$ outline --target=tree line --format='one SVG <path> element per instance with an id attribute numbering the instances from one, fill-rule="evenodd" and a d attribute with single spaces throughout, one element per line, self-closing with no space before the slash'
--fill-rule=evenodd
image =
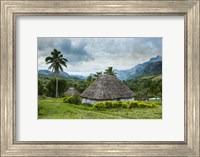
<path id="1" fill-rule="evenodd" d="M 134 91 L 136 95 L 135 96 L 137 100 L 143 100 L 151 98 L 162 98 L 162 79 L 155 80 L 151 77 L 149 78 L 140 78 L 127 81 L 124 81 L 124 84 L 129 87 L 132 91 Z"/>
<path id="2" fill-rule="evenodd" d="M 75 88 L 81 93 L 92 84 L 99 75 L 105 74 L 109 75 L 116 76 L 116 70 L 112 68 L 114 67 L 109 67 L 103 72 L 101 71 L 94 74 L 90 74 L 87 78 L 86 80 L 78 80 L 58 78 L 58 74 L 62 71 L 63 71 L 63 67 L 67 68 L 67 64 L 65 64 L 69 61 L 67 59 L 63 57 L 62 53 L 56 49 L 54 49 L 51 53 L 51 55 L 45 58 L 45 62 L 49 65 L 48 69 L 52 71 L 55 75 L 55 77 L 38 78 L 38 95 L 42 95 L 50 97 L 60 97 L 64 96 L 64 92 L 70 87 L 74 87 Z M 156 80 L 151 79 L 153 78 L 148 78 L 144 79 L 138 78 L 140 79 L 136 79 L 127 81 L 123 81 L 125 85 L 135 92 L 136 96 L 136 99 L 140 100 L 145 99 L 147 99 L 151 97 L 157 97 L 162 98 L 162 79 Z"/>
<path id="3" fill-rule="evenodd" d="M 56 81 L 57 80 L 59 86 L 58 87 L 58 96 L 61 97 L 62 97 L 69 87 L 73 87 L 76 88 L 79 93 L 82 93 L 85 89 L 89 87 L 95 79 L 94 77 L 90 75 L 84 80 L 73 79 L 69 79 L 59 78 L 55 79 L 54 77 L 42 77 L 38 78 L 38 95 L 41 95 L 49 97 L 56 97 Z M 127 81 L 123 81 L 124 84 L 132 90 L 136 94 L 135 96 L 137 100 L 142 100 L 154 97 L 162 98 L 162 79 L 156 80 L 154 80 L 151 78 L 142 79 L 144 78 L 139 78 L 137 79 Z"/>

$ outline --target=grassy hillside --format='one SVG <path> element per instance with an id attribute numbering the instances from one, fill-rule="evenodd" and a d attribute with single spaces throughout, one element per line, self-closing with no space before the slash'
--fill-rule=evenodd
<path id="1" fill-rule="evenodd" d="M 92 106 L 88 105 L 77 105 L 65 103 L 62 102 L 62 98 L 47 98 L 43 99 L 39 99 L 38 102 L 38 118 L 41 119 L 161 119 L 162 117 L 162 105 L 159 105 L 154 108 L 139 108 L 125 109 L 119 108 L 105 109 L 101 110 L 93 109 Z"/>
<path id="2" fill-rule="evenodd" d="M 153 78 L 152 79 L 153 81 L 157 81 L 162 80 L 162 75 L 159 75 Z"/>

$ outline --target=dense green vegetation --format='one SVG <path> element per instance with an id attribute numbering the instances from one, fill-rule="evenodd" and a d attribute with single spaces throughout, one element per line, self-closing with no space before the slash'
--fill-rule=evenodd
<path id="1" fill-rule="evenodd" d="M 62 71 L 63 71 L 63 67 L 64 67 L 68 68 L 67 67 L 66 63 L 69 61 L 65 58 L 64 58 L 62 53 L 56 49 L 54 49 L 51 53 L 51 55 L 45 58 L 46 65 L 47 64 L 49 64 L 49 68 L 47 69 L 53 70 L 51 71 L 55 74 L 56 78 L 55 76 L 56 82 L 56 92 L 55 96 L 58 98 L 59 97 L 58 94 L 58 82 L 57 77 L 61 70 Z"/>
<path id="2" fill-rule="evenodd" d="M 81 104 L 81 100 L 80 96 L 74 95 L 76 96 L 72 96 L 70 95 L 63 98 L 63 100 L 64 103 L 69 103 L 77 105 Z"/>
<path id="3" fill-rule="evenodd" d="M 156 101 L 152 102 L 158 104 L 154 107 L 152 108 L 142 108 L 134 107 L 130 109 L 122 108 L 106 108 L 99 110 L 98 110 L 94 108 L 90 105 L 82 105 L 84 104 L 77 105 L 63 102 L 63 98 L 39 98 L 38 103 L 38 118 L 41 119 L 161 119 L 162 117 L 162 107 L 161 102 Z"/>
<path id="4" fill-rule="evenodd" d="M 73 79 L 57 78 L 58 82 L 58 95 L 59 97 L 63 97 L 65 91 L 70 87 L 74 87 L 81 93 L 89 86 L 89 82 L 88 82 L 84 80 Z M 53 77 L 39 77 L 38 80 L 38 95 L 50 97 L 55 97 L 56 91 L 55 92 L 56 84 L 56 79 Z"/>
<path id="5" fill-rule="evenodd" d="M 114 108 L 124 108 L 128 109 L 137 108 L 152 108 L 158 106 L 156 105 L 161 105 L 161 102 L 144 101 L 132 101 L 128 102 L 116 101 L 102 101 L 100 102 L 96 102 L 93 106 L 93 108 L 99 109 L 103 109 L 107 108 L 105 109 Z"/>
<path id="6" fill-rule="evenodd" d="M 38 93 L 39 97 L 38 102 L 38 118 L 41 119 L 162 119 L 162 101 L 144 101 L 151 97 L 155 97 L 162 98 L 162 75 L 145 76 L 145 77 L 124 81 L 123 82 L 125 85 L 135 92 L 136 95 L 135 98 L 137 101 L 125 102 L 116 101 L 114 102 L 110 101 L 102 102 L 98 102 L 93 105 L 81 104 L 81 98 L 77 96 L 71 96 L 63 97 L 66 90 L 70 87 L 75 87 L 80 94 L 88 87 L 92 84 L 99 75 L 103 74 L 115 75 L 115 70 L 111 67 L 105 70 L 105 72 L 98 72 L 89 76 L 84 80 L 78 79 L 69 79 L 56 77 L 52 76 L 40 77 L 38 79 Z M 61 98 L 53 98 L 58 95 Z M 58 88 L 56 91 L 56 87 Z"/>
<path id="7" fill-rule="evenodd" d="M 155 97 L 162 98 L 162 75 L 156 75 L 152 76 L 144 77 L 127 81 L 123 81 L 124 84 L 136 93 L 136 99 L 140 100 L 145 99 L 152 97 Z M 64 92 L 70 87 L 74 87 L 81 93 L 90 85 L 91 85 L 95 78 L 94 77 L 90 75 L 87 79 L 83 80 L 77 79 L 72 79 L 58 78 L 58 93 L 59 97 L 63 97 Z M 55 95 L 56 81 L 54 77 L 39 77 L 38 80 L 38 95 L 43 95 L 49 97 L 55 97 Z"/>
<path id="8" fill-rule="evenodd" d="M 147 99 L 153 97 L 162 98 L 162 75 L 153 75 L 155 76 L 141 77 L 143 78 L 133 79 L 128 81 L 124 81 L 124 85 L 125 84 L 132 90 L 136 93 L 136 99 L 140 100 L 145 99 Z"/>

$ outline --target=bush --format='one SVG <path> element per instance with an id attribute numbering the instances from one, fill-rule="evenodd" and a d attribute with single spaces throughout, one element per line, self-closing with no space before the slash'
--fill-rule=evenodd
<path id="1" fill-rule="evenodd" d="M 142 101 L 138 103 L 138 107 L 141 108 L 145 108 L 149 105 L 148 104 Z"/>
<path id="2" fill-rule="evenodd" d="M 120 108 L 122 106 L 122 102 L 120 101 L 113 101 L 112 104 L 112 108 Z"/>
<path id="3" fill-rule="evenodd" d="M 103 101 L 101 102 L 96 102 L 93 106 L 93 108 L 99 109 L 112 108 L 123 108 L 130 109 L 135 107 L 144 108 L 152 108 L 158 106 L 154 103 L 152 103 L 141 101 L 142 102 L 134 101 L 129 102 L 113 101 Z"/>
<path id="4" fill-rule="evenodd" d="M 112 101 L 105 101 L 104 104 L 106 108 L 112 108 Z"/>
<path id="5" fill-rule="evenodd" d="M 152 108 L 156 107 L 157 105 L 154 103 L 150 103 L 152 104 L 147 104 L 147 107 Z"/>
<path id="6" fill-rule="evenodd" d="M 158 106 L 154 103 L 151 103 L 142 101 L 138 103 L 138 107 L 143 108 L 152 108 Z"/>
<path id="7" fill-rule="evenodd" d="M 130 104 L 127 102 L 122 102 L 121 104 L 122 108 L 126 108 L 129 109 L 130 108 Z"/>
<path id="8" fill-rule="evenodd" d="M 81 98 L 78 96 L 67 96 L 63 98 L 63 102 L 66 103 L 77 104 L 81 104 Z"/>
<path id="9" fill-rule="evenodd" d="M 106 108 L 105 102 L 96 102 L 93 106 L 93 108 L 97 109 L 101 109 Z"/>
<path id="10" fill-rule="evenodd" d="M 45 99 L 47 97 L 44 95 L 38 95 L 38 99 Z"/>
<path id="11" fill-rule="evenodd" d="M 132 106 L 130 107 L 138 107 L 138 103 L 140 102 L 136 101 L 131 101 L 128 103 Z"/>
<path id="12" fill-rule="evenodd" d="M 162 105 L 162 102 L 160 101 L 161 102 L 157 101 L 155 102 L 153 102 L 153 104 L 158 105 Z"/>

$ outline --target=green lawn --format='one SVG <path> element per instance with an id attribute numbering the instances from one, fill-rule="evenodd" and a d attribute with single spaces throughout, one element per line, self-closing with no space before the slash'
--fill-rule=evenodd
<path id="1" fill-rule="evenodd" d="M 39 99 L 38 101 L 39 109 L 38 114 L 39 112 L 38 118 L 41 119 L 162 119 L 162 105 L 158 105 L 154 108 L 136 108 L 128 109 L 118 108 L 100 110 L 94 109 L 93 110 L 92 106 L 86 105 L 77 105 L 65 103 L 62 102 L 62 98 L 47 98 L 43 99 Z"/>

